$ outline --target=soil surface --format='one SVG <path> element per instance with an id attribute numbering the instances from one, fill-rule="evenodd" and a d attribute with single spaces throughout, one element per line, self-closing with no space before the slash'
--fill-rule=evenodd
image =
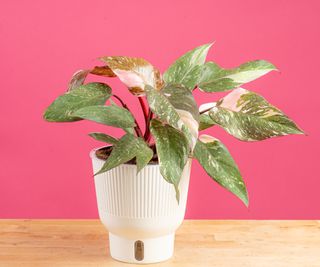
<path id="1" fill-rule="evenodd" d="M 109 147 L 104 147 L 97 150 L 96 151 L 95 153 L 98 158 L 103 160 L 107 160 L 111 153 L 113 148 L 113 146 L 107 146 Z M 152 158 L 148 164 L 158 164 L 158 157 L 156 153 L 156 150 L 155 145 L 151 145 L 150 147 L 153 151 L 154 153 Z M 127 164 L 136 164 L 136 158 L 134 158 L 127 162 L 125 163 Z"/>

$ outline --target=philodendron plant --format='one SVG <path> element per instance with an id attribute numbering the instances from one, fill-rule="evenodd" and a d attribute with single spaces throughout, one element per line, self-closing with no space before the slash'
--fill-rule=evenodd
<path id="1" fill-rule="evenodd" d="M 162 76 L 158 69 L 142 58 L 138 58 L 119 56 L 108 56 L 99 58 L 105 65 L 76 72 L 72 78 L 67 92 L 56 99 L 45 111 L 44 118 L 51 122 L 70 122 L 84 119 L 123 129 L 125 133 L 120 139 L 103 133 L 89 133 L 95 139 L 112 145 L 111 155 L 106 155 L 106 160 L 100 171 L 95 174 L 100 174 L 127 162 L 135 162 L 138 172 L 152 160 L 158 161 L 163 178 L 175 187 L 177 200 L 179 201 L 179 194 L 178 185 L 184 168 L 189 158 L 196 158 L 210 177 L 219 184 L 240 198 L 248 206 L 248 196 L 246 188 L 237 166 L 226 147 L 217 139 L 208 135 L 199 135 L 199 131 L 212 127 L 220 126 L 234 137 L 242 141 L 258 141 L 277 136 L 282 136 L 290 134 L 303 134 L 302 130 L 280 110 L 269 103 L 262 96 L 242 88 L 243 84 L 250 82 L 276 69 L 274 65 L 264 60 L 256 60 L 245 63 L 235 68 L 225 69 L 211 61 L 205 62 L 206 56 L 212 44 L 206 44 L 191 50 L 176 60 L 166 71 Z M 95 82 L 83 84 L 89 74 L 107 77 L 118 77 L 138 99 L 141 105 L 145 121 L 145 132 L 141 128 L 126 104 L 120 97 L 115 94 L 107 84 Z M 210 101 L 211 93 L 218 92 L 231 91 L 226 96 L 215 102 L 210 102 L 198 107 L 193 96 L 195 89 L 207 93 Z"/>

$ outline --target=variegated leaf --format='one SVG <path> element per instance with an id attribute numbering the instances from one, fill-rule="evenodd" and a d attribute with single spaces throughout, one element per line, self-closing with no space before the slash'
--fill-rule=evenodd
<path id="1" fill-rule="evenodd" d="M 72 78 L 69 83 L 68 87 L 68 91 L 70 91 L 82 85 L 84 82 L 87 76 L 90 72 L 90 70 L 80 70 L 73 74 Z"/>
<path id="2" fill-rule="evenodd" d="M 242 88 L 238 88 L 217 102 L 215 106 L 210 111 L 210 116 L 213 121 L 225 129 L 229 133 L 239 139 L 245 141 L 257 141 L 277 136 L 281 136 L 291 134 L 303 134 L 303 131 L 290 119 L 281 111 L 267 102 L 263 97 L 255 93 L 246 90 Z"/>
<path id="3" fill-rule="evenodd" d="M 112 71 L 110 67 L 106 66 L 95 66 L 91 71 L 90 69 L 90 73 L 95 75 L 109 77 L 116 77 L 116 74 Z"/>
<path id="4" fill-rule="evenodd" d="M 135 133 L 135 129 L 134 128 L 136 127 L 131 127 L 123 129 L 128 133 L 133 134 Z M 115 103 L 110 97 L 109 101 L 110 105 L 118 106 L 117 103 Z M 133 115 L 130 113 L 134 119 L 135 119 Z"/>
<path id="5" fill-rule="evenodd" d="M 207 129 L 215 125 L 215 124 L 209 115 L 204 113 L 200 115 L 199 130 L 200 131 Z"/>
<path id="6" fill-rule="evenodd" d="M 44 117 L 47 121 L 56 122 L 68 122 L 80 120 L 82 119 L 74 115 L 75 111 L 84 107 L 96 105 L 104 105 L 107 99 L 109 99 L 111 95 L 111 89 L 108 85 L 101 83 L 88 83 L 70 91 L 60 96 L 47 108 L 45 112 Z"/>
<path id="7" fill-rule="evenodd" d="M 200 105 L 199 109 L 200 115 L 199 131 L 204 130 L 213 126 L 215 123 L 211 118 L 209 114 L 209 110 L 215 105 L 215 102 L 214 105 L 211 103 L 206 103 L 208 104 L 204 104 Z"/>
<path id="8" fill-rule="evenodd" d="M 159 70 L 152 65 L 147 61 L 141 58 L 137 58 L 120 56 L 114 56 L 112 57 L 102 57 L 101 60 L 107 64 L 107 65 L 113 72 L 129 89 L 131 93 L 135 95 L 140 96 L 144 95 L 144 90 L 146 85 L 151 86 L 159 90 L 163 87 L 163 81 Z"/>
<path id="9" fill-rule="evenodd" d="M 93 133 L 89 133 L 89 136 L 95 139 L 96 140 L 104 142 L 110 144 L 115 144 L 119 141 L 117 139 L 109 135 L 104 134 L 104 133 L 95 132 Z"/>
<path id="10" fill-rule="evenodd" d="M 252 81 L 264 75 L 273 70 L 276 70 L 276 67 L 272 64 L 266 61 L 262 60 L 255 60 L 243 64 L 238 67 L 231 69 L 224 69 L 220 67 L 214 62 L 208 62 L 204 64 L 202 68 L 201 75 L 198 86 L 200 90 L 207 92 L 218 92 L 230 90 L 238 87 L 245 83 Z"/>
<path id="11" fill-rule="evenodd" d="M 210 177 L 219 184 L 226 189 L 231 192 L 242 200 L 247 207 L 248 205 L 248 197 L 246 187 L 236 164 L 226 147 L 217 139 L 208 135 L 201 135 L 196 145 L 194 152 L 194 156 L 199 162 L 205 170 Z"/>
<path id="12" fill-rule="evenodd" d="M 205 61 L 208 51 L 212 44 L 207 44 L 198 47 L 188 52 L 176 60 L 168 69 L 164 74 L 164 81 L 167 83 L 182 84 L 190 90 L 193 90 L 197 84 L 199 80 L 201 72 L 201 68 Z"/>
<path id="13" fill-rule="evenodd" d="M 195 146 L 196 139 L 198 138 L 199 118 L 199 112 L 197 104 L 195 100 L 191 91 L 184 87 L 180 85 L 176 84 L 169 84 L 162 89 L 161 92 L 169 101 L 176 110 L 180 117 L 180 118 L 191 134 L 192 138 L 192 142 Z"/>
<path id="14" fill-rule="evenodd" d="M 106 125 L 112 126 L 124 129 L 128 128 L 135 127 L 134 119 L 131 113 L 127 109 L 114 105 L 108 106 L 92 106 L 86 107 L 76 110 L 72 115 L 84 119 L 89 120 Z"/>
<path id="15" fill-rule="evenodd" d="M 102 167 L 95 175 L 97 175 L 107 171 L 129 161 L 130 160 L 136 157 L 137 168 L 137 172 L 138 172 L 149 163 L 153 155 L 152 149 L 148 147 L 144 140 L 133 135 L 129 133 L 125 135 L 114 145 L 111 153 Z"/>
<path id="16" fill-rule="evenodd" d="M 89 73 L 101 76 L 110 77 L 114 77 L 116 76 L 108 66 L 96 66 L 91 70 L 80 70 L 73 74 L 71 81 L 69 82 L 68 91 L 70 91 L 82 85 L 84 82 Z"/>
<path id="17" fill-rule="evenodd" d="M 176 198 L 179 203 L 179 192 L 178 187 L 182 174 L 183 170 L 188 158 L 188 142 L 185 136 L 179 131 L 172 127 L 168 125 L 163 125 L 161 121 L 154 119 L 151 121 L 150 128 L 151 132 L 155 139 L 156 147 L 157 152 L 160 166 L 160 171 L 164 179 L 168 182 L 174 185 L 176 192 Z"/>
<path id="18" fill-rule="evenodd" d="M 198 136 L 199 120 L 199 112 L 191 91 L 179 85 L 173 85 L 168 85 L 160 91 L 158 91 L 149 86 L 146 87 L 146 93 L 148 102 L 151 109 L 158 117 L 162 121 L 167 123 L 175 128 L 184 132 L 188 138 L 191 149 L 193 149 L 195 145 Z"/>
<path id="19" fill-rule="evenodd" d="M 153 156 L 153 151 L 146 143 L 143 139 L 139 137 L 140 138 L 136 138 L 136 159 L 137 169 L 137 173 L 139 172 L 149 163 Z"/>

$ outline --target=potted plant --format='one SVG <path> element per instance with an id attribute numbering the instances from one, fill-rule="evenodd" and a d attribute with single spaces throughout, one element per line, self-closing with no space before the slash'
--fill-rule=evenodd
<path id="1" fill-rule="evenodd" d="M 274 65 L 264 60 L 251 61 L 232 69 L 225 69 L 210 61 L 204 62 L 211 44 L 207 44 L 189 51 L 174 62 L 162 76 L 158 69 L 142 58 L 110 56 L 100 58 L 104 65 L 76 72 L 72 78 L 67 92 L 56 99 L 45 111 L 44 118 L 51 122 L 72 122 L 82 120 L 87 120 L 124 129 L 124 135 L 118 138 L 102 133 L 89 133 L 91 137 L 110 145 L 91 151 L 99 214 L 102 222 L 109 230 L 110 250 L 111 256 L 117 260 L 134 263 L 152 263 L 169 259 L 173 253 L 175 231 L 183 221 L 186 204 L 192 158 L 196 158 L 211 178 L 239 198 L 248 206 L 248 197 L 246 188 L 237 166 L 227 149 L 218 139 L 208 135 L 198 135 L 199 131 L 215 126 L 220 126 L 233 136 L 242 141 L 258 141 L 277 136 L 292 134 L 303 134 L 302 130 L 280 110 L 267 102 L 262 96 L 242 88 L 241 86 L 276 69 Z M 118 77 L 137 98 L 141 106 L 145 121 L 145 133 L 141 128 L 125 102 L 115 94 L 106 83 L 84 83 L 88 74 L 110 77 Z M 218 101 L 205 104 L 198 107 L 192 93 L 195 89 L 208 93 L 231 91 Z"/>

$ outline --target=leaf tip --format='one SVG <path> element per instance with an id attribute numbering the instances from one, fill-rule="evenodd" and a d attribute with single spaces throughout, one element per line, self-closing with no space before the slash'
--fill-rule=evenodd
<path id="1" fill-rule="evenodd" d="M 240 197 L 241 200 L 248 209 L 249 205 L 249 200 L 247 191 L 244 193 L 246 194 Z"/>
<path id="2" fill-rule="evenodd" d="M 42 116 L 45 121 L 50 122 L 55 122 L 54 117 L 53 119 L 50 115 L 50 112 L 49 114 L 47 109 L 43 114 Z"/>
<path id="3" fill-rule="evenodd" d="M 269 61 L 265 60 L 256 60 L 258 61 L 264 65 L 264 67 L 265 67 L 271 71 L 274 70 L 274 71 L 281 72 L 279 69 L 279 68 Z"/>
<path id="4" fill-rule="evenodd" d="M 46 111 L 42 114 L 42 118 L 47 121 L 48 121 L 47 111 Z"/>
<path id="5" fill-rule="evenodd" d="M 136 166 L 137 167 L 136 170 L 136 175 L 138 175 L 143 168 Z"/>
<path id="6" fill-rule="evenodd" d="M 299 130 L 297 134 L 304 135 L 305 136 L 309 136 L 309 133 L 308 133 L 303 130 L 299 128 Z"/>
<path id="7" fill-rule="evenodd" d="M 272 63 L 270 62 L 268 62 L 272 68 L 272 70 L 279 72 L 280 72 L 280 69 Z"/>
<path id="8" fill-rule="evenodd" d="M 309 133 L 306 132 L 302 129 L 296 124 L 295 125 L 295 133 L 294 134 L 302 135 L 307 136 L 309 136 Z"/>
<path id="9" fill-rule="evenodd" d="M 175 190 L 176 194 L 176 199 L 179 206 L 180 203 L 180 194 L 179 190 L 178 185 L 174 185 Z"/>
<path id="10" fill-rule="evenodd" d="M 108 169 L 104 170 L 101 168 L 98 172 L 94 173 L 93 177 L 94 175 L 94 177 L 107 171 L 108 171 Z"/>
<path id="11" fill-rule="evenodd" d="M 214 39 L 213 41 L 207 44 L 209 49 L 214 45 L 216 41 Z"/>
<path id="12" fill-rule="evenodd" d="M 204 52 L 205 50 L 207 54 L 208 52 L 214 44 L 216 42 L 214 41 L 211 42 L 203 45 L 202 47 L 204 47 Z"/>

